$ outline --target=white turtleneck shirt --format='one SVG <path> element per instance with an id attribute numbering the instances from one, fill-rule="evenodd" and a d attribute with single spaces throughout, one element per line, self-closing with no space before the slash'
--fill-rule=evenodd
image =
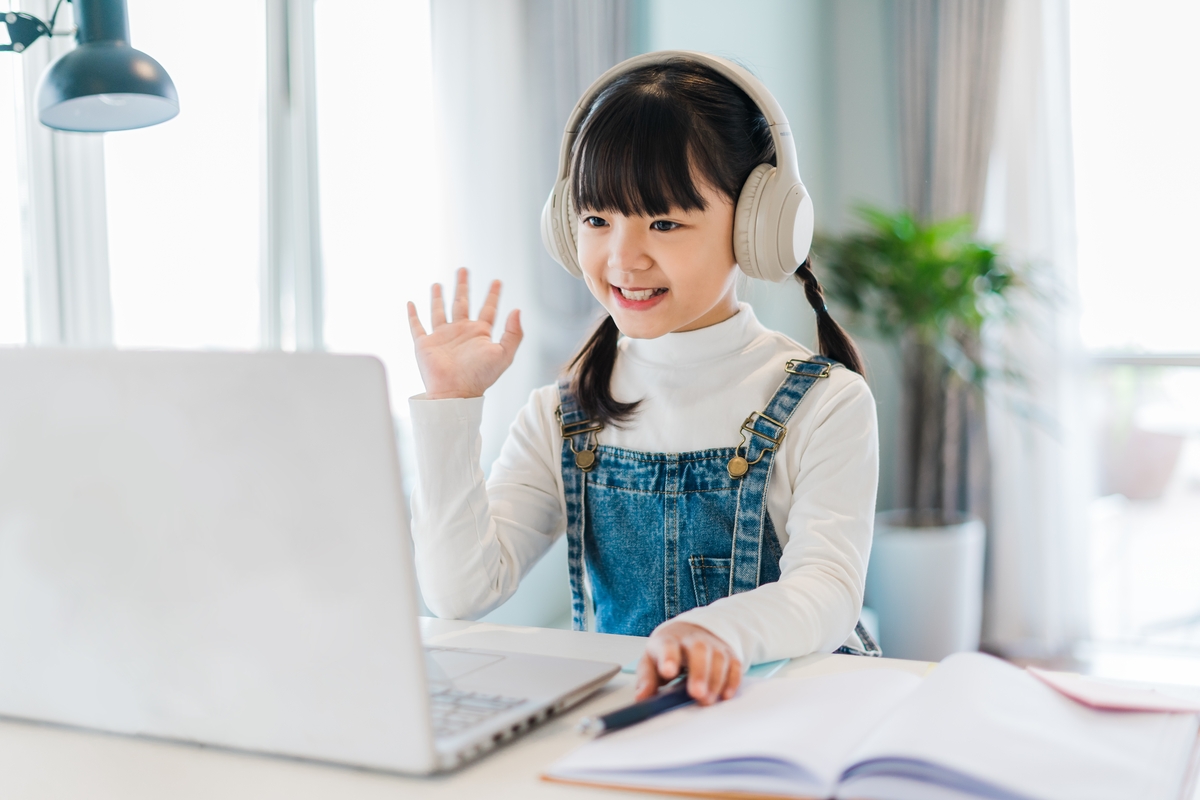
<path id="1" fill-rule="evenodd" d="M 730 645 L 744 665 L 835 649 L 849 640 L 860 613 L 871 539 L 878 474 L 878 440 L 874 400 L 863 378 L 840 366 L 811 388 L 788 422 L 768 486 L 767 506 L 782 549 L 779 580 L 686 612 L 675 618 L 702 626 Z M 486 482 L 480 465 L 482 398 L 429 400 L 420 395 L 409 400 L 419 471 L 412 501 L 412 527 L 420 587 L 427 606 L 442 618 L 478 618 L 509 599 L 526 573 L 565 531 L 566 513 L 561 467 L 563 439 L 554 413 L 560 402 L 556 385 L 536 389 L 515 420 Z M 623 427 L 609 426 L 599 433 L 599 443 L 637 451 L 675 453 L 738 446 L 742 421 L 753 411 L 762 411 L 783 380 L 787 360 L 811 358 L 812 351 L 759 323 L 749 305 L 742 302 L 736 315 L 714 326 L 650 339 L 621 338 L 610 387 L 617 401 L 641 401 L 633 420 Z"/>

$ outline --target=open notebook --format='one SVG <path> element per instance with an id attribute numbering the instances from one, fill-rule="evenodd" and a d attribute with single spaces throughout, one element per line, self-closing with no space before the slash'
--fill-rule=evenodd
<path id="1" fill-rule="evenodd" d="M 708 708 L 687 707 L 592 741 L 553 765 L 544 776 L 550 780 L 681 793 L 761 797 L 850 798 L 866 800 L 947 800 L 963 798 L 995 798 L 999 800 L 1179 800 L 1193 764 L 1200 720 L 1196 714 L 1098 711 L 1073 702 L 1022 670 L 983 654 L 966 653 L 948 657 L 925 679 L 890 669 L 871 669 L 805 679 L 785 679 L 748 685 L 737 698 Z"/>

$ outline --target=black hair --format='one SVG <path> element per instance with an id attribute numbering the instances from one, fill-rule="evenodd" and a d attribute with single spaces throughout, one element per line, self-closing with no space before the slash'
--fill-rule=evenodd
<path id="1" fill-rule="evenodd" d="M 697 185 L 697 178 L 736 204 L 747 177 L 761 163 L 775 164 L 775 147 L 765 116 L 745 92 L 712 68 L 687 58 L 681 57 L 624 73 L 597 94 L 583 122 L 571 156 L 570 191 L 574 207 L 633 216 L 661 216 L 673 210 L 703 210 L 707 207 Z M 618 402 L 611 394 L 611 373 L 616 360 L 619 331 L 611 316 L 606 315 L 569 364 L 575 397 L 590 419 L 606 424 L 626 422 L 635 412 L 639 402 Z M 817 315 L 819 351 L 861 375 L 862 362 L 850 337 L 829 315 L 821 288 L 807 260 L 795 273 Z"/>

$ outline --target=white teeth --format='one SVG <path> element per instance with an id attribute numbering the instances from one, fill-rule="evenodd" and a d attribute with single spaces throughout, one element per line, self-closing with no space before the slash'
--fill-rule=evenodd
<path id="1" fill-rule="evenodd" d="M 649 299 L 661 291 L 666 291 L 659 289 L 650 289 L 634 291 L 630 291 L 623 288 L 618 287 L 622 295 L 629 300 L 642 301 Z"/>

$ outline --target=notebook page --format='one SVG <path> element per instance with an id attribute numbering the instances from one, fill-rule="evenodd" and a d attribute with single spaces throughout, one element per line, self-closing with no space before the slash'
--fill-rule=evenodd
<path id="1" fill-rule="evenodd" d="M 867 767 L 851 769 L 840 796 L 868 798 L 865 779 L 857 788 L 852 776 L 886 773 L 889 763 L 902 771 L 932 764 L 948 770 L 946 784 L 977 788 L 969 794 L 997 797 L 1015 796 L 1051 800 L 1177 800 L 1187 761 L 1200 724 L 1195 714 L 1182 714 L 1098 711 L 1073 702 L 1018 668 L 981 653 L 962 653 L 947 658 L 902 705 L 857 749 L 851 759 Z M 1002 791 L 979 791 L 979 783 Z"/>
<path id="2" fill-rule="evenodd" d="M 702 790 L 779 791 L 780 786 L 792 786 L 794 794 L 815 793 L 828 797 L 849 755 L 881 718 L 915 690 L 921 679 L 907 672 L 888 669 L 875 669 L 809 678 L 779 679 L 745 686 L 736 698 L 705 708 L 691 705 L 662 715 L 641 724 L 595 739 L 553 765 L 545 774 L 552 778 L 629 786 Z M 698 772 L 695 766 L 708 765 Z"/>

